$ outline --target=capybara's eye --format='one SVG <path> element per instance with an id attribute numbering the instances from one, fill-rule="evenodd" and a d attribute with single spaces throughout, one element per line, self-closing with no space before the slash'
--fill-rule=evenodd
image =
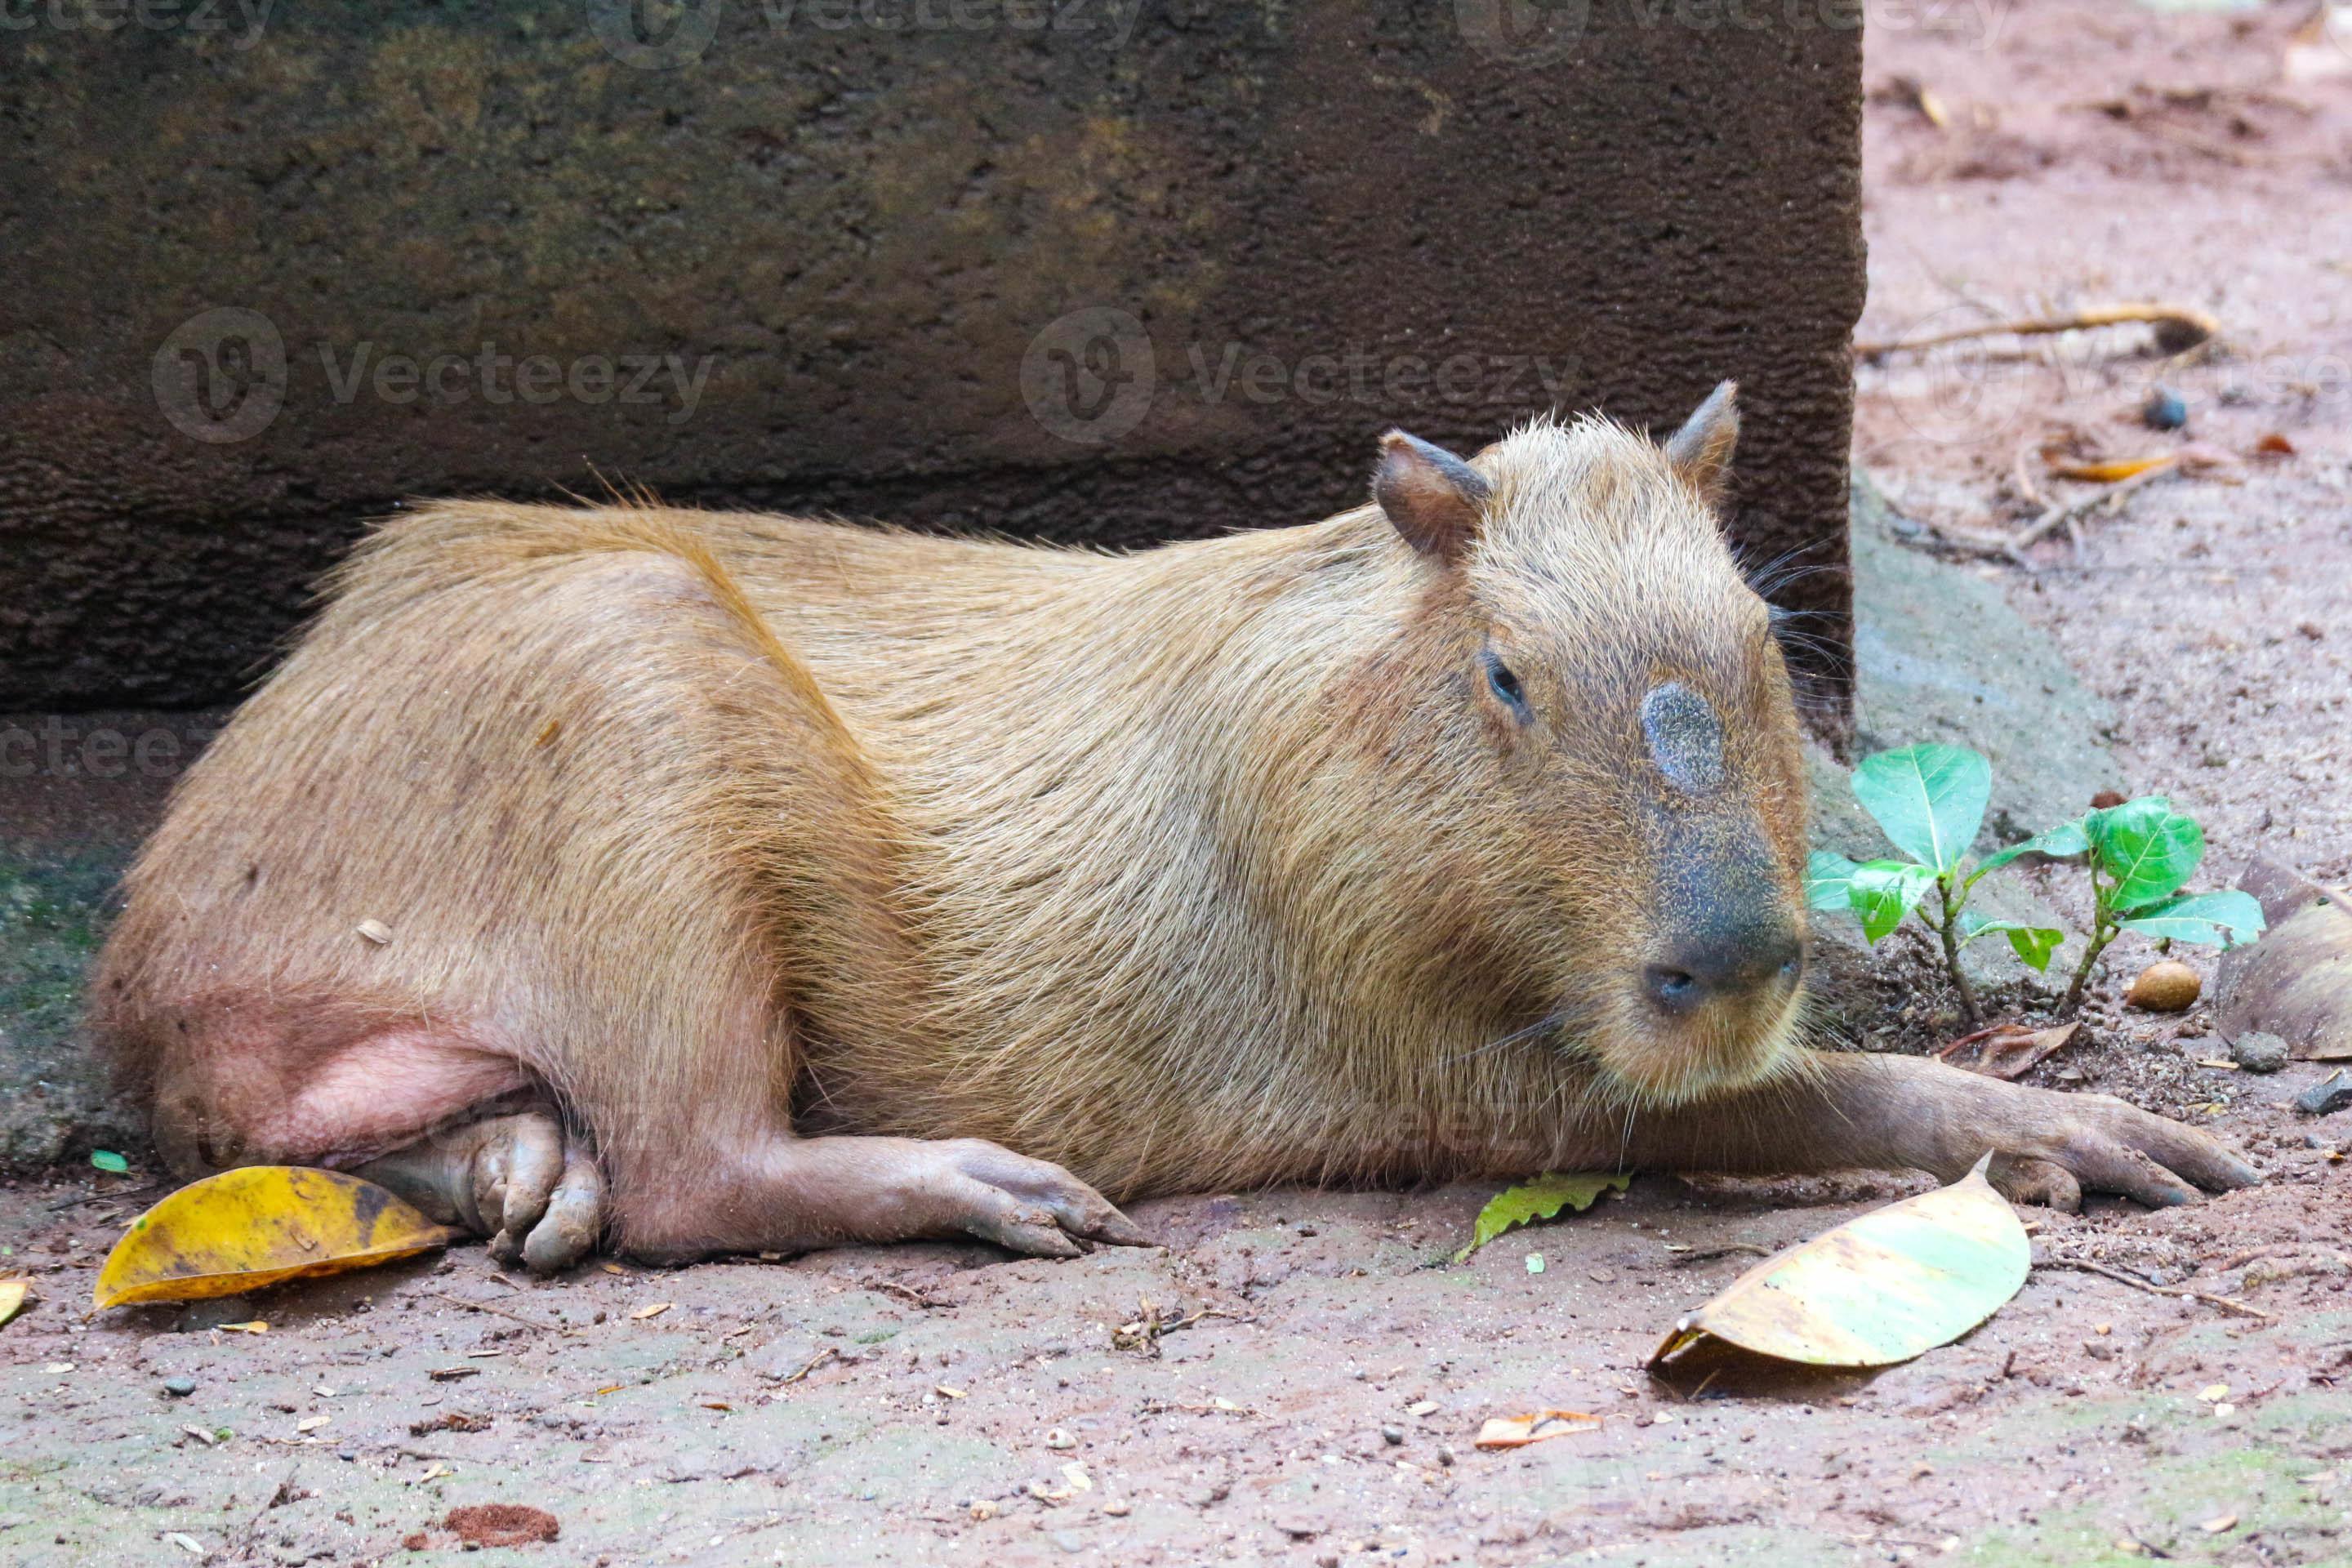
<path id="1" fill-rule="evenodd" d="M 1483 656 L 1489 684 L 1498 699 L 1513 710 L 1514 714 L 1523 722 L 1528 721 L 1532 716 L 1522 684 L 1514 672 L 1491 652 Z"/>

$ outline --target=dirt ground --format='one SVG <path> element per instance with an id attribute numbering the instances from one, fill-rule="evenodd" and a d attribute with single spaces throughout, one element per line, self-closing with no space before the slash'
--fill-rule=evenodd
<path id="1" fill-rule="evenodd" d="M 2192 1209 L 2029 1215 L 2042 1267 L 1996 1319 L 1961 1342 L 1882 1374 L 1715 1384 L 1691 1400 L 1640 1370 L 1664 1329 L 1753 1260 L 1922 1184 L 1873 1175 L 1760 1184 L 1647 1177 L 1587 1215 L 1444 1266 L 1487 1193 L 1218 1194 L 1137 1205 L 1166 1249 L 1019 1262 L 979 1246 L 861 1249 L 664 1272 L 599 1263 L 550 1283 L 500 1273 L 478 1248 L 227 1304 L 87 1313 L 96 1263 L 155 1189 L 138 1170 L 0 1191 L 0 1272 L 29 1271 L 42 1299 L 0 1333 L 0 1563 L 454 1562 L 452 1509 L 508 1501 L 554 1516 L 554 1543 L 487 1548 L 482 1563 L 1561 1563 L 2352 1565 L 2352 1111 L 2314 1122 L 2284 1103 L 2316 1069 L 2261 1078 L 2207 1068 L 2209 1020 L 2124 1014 L 2108 989 L 2086 1042 L 2037 1070 L 2035 1082 L 2110 1091 L 2218 1129 L 2254 1153 L 2267 1184 Z M 1868 37 L 1869 341 L 2121 299 L 2189 303 L 2221 319 L 2217 342 L 2168 360 L 2139 327 L 1864 364 L 1856 455 L 1958 556 L 2088 488 L 2050 476 L 2043 457 L 2131 458 L 2198 441 L 2237 462 L 2138 488 L 2114 514 L 1983 565 L 2117 710 L 2116 746 L 2138 790 L 2165 790 L 2205 821 L 2221 877 L 2263 846 L 2327 879 L 2351 879 L 2352 320 L 2352 56 L 2288 52 L 2303 5 L 2222 13 L 2024 1 L 1986 8 L 1910 6 Z M 1471 1447 L 1485 1417 L 1545 1407 L 1599 1413 L 1601 1429 L 1500 1455 Z M 154 803 L 138 792 L 31 809 L 98 835 L 136 831 Z M 2137 409 L 2158 384 L 2186 403 L 2186 435 L 2147 429 Z M 1151 1312 L 1179 1326 L 1138 1350 L 1117 1331 Z M 1903 1049 L 1937 1043 L 1937 1007 L 1921 1005 Z"/>

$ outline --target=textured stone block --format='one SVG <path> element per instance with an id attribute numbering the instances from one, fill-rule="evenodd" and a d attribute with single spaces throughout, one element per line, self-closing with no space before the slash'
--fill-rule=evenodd
<path id="1" fill-rule="evenodd" d="M 1748 414 L 1736 532 L 1751 554 L 1825 567 L 1786 590 L 1843 663 L 1849 333 L 1864 292 L 1858 214 L 1859 9 L 1643 0 L 1225 6 L 1185 0 L 788 0 L 411 7 L 35 7 L 0 34 L 9 154 L 0 172 L 0 706 L 216 700 L 268 666 L 316 579 L 369 517 L 422 492 L 595 493 L 604 479 L 705 504 L 806 509 L 1111 545 L 1312 519 L 1360 497 L 1374 437 L 1391 423 L 1467 447 L 1552 405 L 1664 425 L 1727 374 L 1742 380 Z"/>

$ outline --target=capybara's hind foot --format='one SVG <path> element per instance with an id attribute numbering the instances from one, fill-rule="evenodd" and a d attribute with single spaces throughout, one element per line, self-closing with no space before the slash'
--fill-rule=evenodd
<path id="1" fill-rule="evenodd" d="M 679 1181 L 640 1192 L 617 1217 L 618 1242 L 626 1255 L 651 1263 L 677 1264 L 730 1252 L 803 1250 L 851 1242 L 874 1243 L 975 1237 L 1031 1257 L 1076 1258 L 1093 1243 L 1153 1247 L 1151 1238 L 1094 1189 L 1060 1167 L 978 1139 L 932 1140 L 836 1135 L 812 1139 L 772 1138 L 732 1161 L 714 1154 L 705 1161 L 703 1183 Z"/>
<path id="2" fill-rule="evenodd" d="M 1128 1246 L 1154 1246 L 1150 1237 L 1091 1187 L 1052 1163 L 1026 1157 L 983 1140 L 963 1139 L 920 1146 L 935 1152 L 937 1166 L 925 1173 L 952 1214 L 963 1230 L 1024 1255 L 1074 1258 L 1083 1250 L 1076 1238 Z"/>
<path id="3" fill-rule="evenodd" d="M 429 1138 L 364 1165 L 355 1173 L 400 1194 L 433 1217 L 489 1238 L 489 1251 L 502 1262 L 521 1262 L 535 1272 L 547 1273 L 569 1268 L 596 1249 L 604 1218 L 604 1181 L 589 1150 L 568 1139 L 559 1120 L 543 1110 L 531 1110 L 486 1119 Z"/>

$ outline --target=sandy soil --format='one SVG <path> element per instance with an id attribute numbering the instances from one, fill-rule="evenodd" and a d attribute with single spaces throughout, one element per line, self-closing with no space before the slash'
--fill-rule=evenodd
<path id="1" fill-rule="evenodd" d="M 1168 1247 L 1049 1265 L 960 1246 L 868 1249 L 661 1272 L 600 1264 L 552 1283 L 501 1274 L 478 1248 L 248 1301 L 86 1315 L 96 1261 L 152 1191 L 137 1173 L 0 1191 L 0 1268 L 29 1270 L 43 1299 L 0 1334 L 0 1563 L 454 1561 L 453 1508 L 510 1501 L 554 1515 L 560 1537 L 476 1560 L 607 1563 L 2095 1563 L 2352 1564 L 2352 1111 L 2315 1123 L 2283 1104 L 2316 1069 L 2262 1079 L 2198 1067 L 2208 1021 L 2127 1016 L 2106 996 L 2088 1041 L 2037 1070 L 2036 1082 L 2117 1092 L 2239 1139 L 2270 1173 L 2264 1187 L 2184 1211 L 2033 1215 L 2040 1268 L 2017 1300 L 1968 1340 L 1882 1375 L 1715 1384 L 1690 1400 L 1640 1371 L 1662 1331 L 1751 1258 L 1910 1189 L 1897 1177 L 1748 1183 L 1649 1178 L 1574 1222 L 1506 1239 L 1464 1267 L 1437 1267 L 1486 1193 L 1218 1194 L 1139 1206 Z M 1864 367 L 1857 456 L 1959 552 L 2084 488 L 2046 475 L 2039 448 L 2119 458 L 2201 440 L 2241 462 L 2138 489 L 2117 514 L 1986 567 L 2118 708 L 2117 745 L 2140 788 L 2168 790 L 2206 821 L 2223 873 L 2265 845 L 2327 878 L 2352 877 L 2351 509 L 2346 491 L 2352 378 L 2352 76 L 2282 79 L 2296 6 L 2219 16 L 2025 0 L 1996 8 L 1998 33 L 1876 24 L 1870 38 L 1867 164 L 1873 284 L 1866 340 L 2115 299 L 2180 300 L 2223 320 L 2216 345 L 2167 361 L 2137 329 Z M 1470 1446 L 1483 1418 L 1550 1405 L 1601 1414 L 1601 1430 L 1501 1455 Z M 110 835 L 152 803 L 131 795 L 45 808 Z M 2188 403 L 2188 437 L 2145 429 L 2136 411 L 2155 383 Z M 1938 1028 L 1933 1005 L 1890 1016 L 1891 1045 L 1926 1049 Z M 1118 1330 L 1151 1312 L 1189 1323 L 1137 1350 Z M 2275 431 L 2294 455 L 2251 456 Z M 2058 1265 L 2095 1261 L 2140 1284 Z"/>

